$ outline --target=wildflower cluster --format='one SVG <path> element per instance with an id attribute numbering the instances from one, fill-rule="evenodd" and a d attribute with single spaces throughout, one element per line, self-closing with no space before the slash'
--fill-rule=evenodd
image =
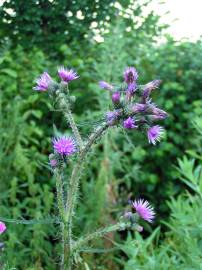
<path id="1" fill-rule="evenodd" d="M 155 214 L 153 207 L 146 201 L 142 199 L 136 200 L 132 203 L 133 212 L 127 212 L 117 224 L 102 228 L 89 235 L 82 237 L 77 241 L 73 241 L 72 234 L 72 225 L 76 203 L 78 199 L 79 182 L 81 177 L 85 159 L 92 146 L 104 133 L 109 128 L 115 126 L 121 126 L 128 130 L 146 131 L 149 143 L 155 144 L 163 135 L 164 129 L 154 122 L 167 118 L 167 113 L 156 106 L 152 101 L 150 97 L 152 91 L 159 87 L 160 81 L 156 80 L 143 85 L 137 85 L 138 73 L 135 68 L 131 67 L 126 68 L 123 75 L 123 84 L 118 87 L 104 81 L 99 82 L 100 87 L 107 90 L 111 93 L 111 97 L 113 109 L 109 111 L 105 114 L 105 121 L 99 126 L 84 140 L 81 136 L 71 112 L 71 103 L 76 100 L 71 94 L 68 87 L 69 83 L 74 80 L 80 78 L 74 70 L 61 67 L 58 70 L 59 83 L 52 79 L 48 73 L 44 72 L 36 81 L 36 85 L 33 90 L 44 92 L 46 90 L 54 100 L 54 104 L 62 111 L 70 126 L 73 134 L 72 136 L 63 135 L 52 139 L 53 153 L 49 155 L 49 159 L 50 165 L 56 178 L 57 201 L 59 210 L 59 214 L 62 226 L 61 228 L 63 251 L 61 262 L 62 270 L 66 265 L 70 265 L 68 269 L 72 269 L 74 253 L 82 245 L 94 238 L 103 236 L 107 233 L 118 230 L 129 229 L 134 229 L 140 232 L 144 229 L 138 223 L 140 218 L 150 223 L 154 220 Z M 64 188 L 64 172 L 65 166 L 60 166 L 60 164 L 64 165 L 67 161 L 74 153 L 76 157 L 71 176 L 66 182 L 68 188 Z M 1 231 L 5 230 L 2 226 L 0 223 Z"/>
<path id="2" fill-rule="evenodd" d="M 157 141 L 159 141 L 163 135 L 164 131 L 163 127 L 159 126 L 156 122 L 164 119 L 168 116 L 166 112 L 158 108 L 152 101 L 150 96 L 153 91 L 159 86 L 161 80 L 155 80 L 150 82 L 145 85 L 138 85 L 137 81 L 138 77 L 138 73 L 135 68 L 129 67 L 125 69 L 123 76 L 124 83 L 118 87 L 108 83 L 104 81 L 99 82 L 100 87 L 107 90 L 111 93 L 111 97 L 113 106 L 113 110 L 106 113 L 106 120 L 111 126 L 118 125 L 122 125 L 126 129 L 131 129 L 145 131 L 147 135 L 149 143 L 153 144 L 155 145 Z"/>

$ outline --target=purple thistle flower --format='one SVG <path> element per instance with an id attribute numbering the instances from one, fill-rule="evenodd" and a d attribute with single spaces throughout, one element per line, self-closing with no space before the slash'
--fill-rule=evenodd
<path id="1" fill-rule="evenodd" d="M 130 129 L 137 128 L 136 124 L 135 126 L 135 121 L 132 117 L 128 117 L 123 123 L 123 127 L 127 129 Z"/>
<path id="2" fill-rule="evenodd" d="M 103 89 L 105 89 L 111 91 L 113 90 L 113 86 L 110 84 L 104 81 L 99 81 L 99 86 Z"/>
<path id="3" fill-rule="evenodd" d="M 53 81 L 49 74 L 46 72 L 45 72 L 37 79 L 36 80 L 37 86 L 32 89 L 39 91 L 44 91 L 48 90 L 49 86 Z"/>
<path id="4" fill-rule="evenodd" d="M 67 83 L 80 77 L 78 75 L 74 70 L 70 69 L 67 69 L 63 67 L 59 67 L 58 70 L 58 74 L 61 79 L 65 82 Z"/>
<path id="5" fill-rule="evenodd" d="M 147 107 L 147 105 L 145 104 L 137 103 L 132 107 L 132 111 L 136 113 L 141 113 L 146 111 Z"/>
<path id="6" fill-rule="evenodd" d="M 2 222 L 0 220 L 0 234 L 2 234 L 6 229 L 6 225 Z"/>
<path id="7" fill-rule="evenodd" d="M 164 130 L 161 126 L 157 125 L 156 125 L 152 127 L 150 127 L 147 131 L 147 135 L 149 143 L 152 143 L 154 146 L 158 140 L 159 142 L 164 132 Z"/>
<path id="8" fill-rule="evenodd" d="M 139 216 L 143 219 L 151 223 L 153 220 L 155 216 L 155 213 L 153 208 L 149 203 L 148 201 L 143 199 L 138 199 L 140 200 L 135 200 L 132 204 L 132 205 L 136 211 Z"/>
<path id="9" fill-rule="evenodd" d="M 120 96 L 121 98 L 120 92 L 116 91 L 118 92 L 114 92 L 112 95 L 112 102 L 115 103 L 119 103 L 120 101 Z"/>
<path id="10" fill-rule="evenodd" d="M 76 153 L 76 144 L 74 140 L 71 137 L 63 136 L 62 137 L 56 138 L 53 139 L 53 145 L 54 149 L 58 154 L 68 156 L 72 155 L 75 151 Z"/>
<path id="11" fill-rule="evenodd" d="M 124 79 L 127 84 L 129 84 L 133 83 L 137 80 L 138 76 L 138 74 L 135 68 L 133 67 L 127 67 L 124 72 Z"/>

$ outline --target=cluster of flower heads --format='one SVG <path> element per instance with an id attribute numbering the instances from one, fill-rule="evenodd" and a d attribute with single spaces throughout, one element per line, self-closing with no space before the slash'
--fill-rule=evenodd
<path id="1" fill-rule="evenodd" d="M 37 79 L 36 80 L 36 85 L 34 88 L 34 90 L 41 91 L 47 91 L 54 82 L 54 81 L 51 77 L 47 72 L 45 72 Z M 63 82 L 65 83 L 69 83 L 69 82 L 78 78 L 79 78 L 78 74 L 73 70 L 71 69 L 67 69 L 62 66 L 58 68 L 58 75 Z"/>
<path id="2" fill-rule="evenodd" d="M 0 234 L 4 233 L 4 232 L 6 229 L 6 225 L 2 222 L 0 220 Z"/>
<path id="3" fill-rule="evenodd" d="M 150 95 L 154 89 L 158 88 L 160 81 L 156 80 L 150 82 L 145 85 L 137 85 L 138 73 L 134 67 L 129 67 L 125 69 L 123 76 L 124 82 L 120 87 L 117 87 L 104 81 L 99 82 L 100 87 L 107 90 L 111 93 L 111 97 L 113 105 L 113 110 L 106 113 L 106 122 L 111 126 L 122 124 L 125 129 L 135 129 L 146 130 L 149 143 L 156 144 L 160 139 L 165 130 L 161 126 L 152 124 L 156 121 L 165 119 L 167 117 L 167 113 L 156 106 L 151 100 Z M 71 137 L 63 136 L 52 139 L 54 154 L 49 155 L 50 164 L 53 168 L 58 166 L 58 163 L 61 157 L 63 159 L 72 155 L 77 151 L 76 141 Z M 147 200 L 139 199 L 131 203 L 132 207 L 135 211 L 135 213 L 129 212 L 125 213 L 124 218 L 130 219 L 131 224 L 135 226 L 135 229 L 141 232 L 144 229 L 136 223 L 139 217 L 150 223 L 154 221 L 155 213 L 153 208 Z M 42 91 L 46 91 L 55 87 L 55 90 L 59 89 L 57 84 L 46 71 L 36 80 L 36 86 L 33 90 Z M 67 69 L 63 67 L 58 67 L 58 74 L 63 84 L 67 84 L 71 81 L 79 78 L 78 74 L 72 69 Z M 6 227 L 4 223 L 0 222 L 0 234 L 6 230 Z"/>
<path id="4" fill-rule="evenodd" d="M 146 130 L 149 143 L 154 144 L 161 139 L 164 132 L 163 128 L 154 122 L 165 119 L 167 117 L 167 113 L 156 106 L 151 100 L 150 95 L 154 89 L 158 88 L 160 81 L 156 80 L 150 82 L 145 85 L 137 85 L 138 73 L 134 67 L 129 67 L 125 69 L 123 76 L 124 82 L 120 87 L 117 87 L 104 81 L 99 82 L 100 87 L 107 90 L 111 93 L 111 97 L 114 109 L 106 113 L 106 121 L 110 126 L 119 125 L 121 124 L 125 129 L 132 130 Z M 77 151 L 76 142 L 72 137 L 63 136 L 56 138 L 54 138 L 52 142 L 55 155 L 50 157 L 50 163 L 52 167 L 56 167 L 58 164 L 58 159 L 71 156 Z M 36 80 L 36 85 L 33 90 L 42 91 L 46 91 L 52 89 L 57 90 L 61 88 L 51 77 L 46 71 Z M 64 85 L 69 83 L 69 82 L 79 78 L 78 74 L 73 69 L 67 69 L 63 67 L 58 67 L 58 75 Z"/>
<path id="5" fill-rule="evenodd" d="M 60 136 L 60 137 L 53 138 L 52 142 L 54 151 L 54 154 L 51 154 L 49 158 L 51 167 L 57 167 L 60 159 L 63 158 L 68 157 L 72 155 L 77 151 L 76 144 L 75 140 L 71 137 L 64 136 Z M 36 80 L 36 85 L 33 90 L 44 92 L 42 91 L 47 91 L 51 89 L 51 88 L 55 88 L 55 91 L 59 89 L 57 84 L 51 77 L 47 72 L 45 72 L 37 79 Z M 61 80 L 62 84 L 67 84 L 71 81 L 75 80 L 79 78 L 78 74 L 72 69 L 68 69 L 62 66 L 58 68 L 58 75 Z"/>
<path id="6" fill-rule="evenodd" d="M 146 130 L 149 143 L 154 144 L 160 140 L 165 130 L 160 126 L 154 123 L 154 122 L 165 119 L 168 115 L 166 112 L 158 108 L 152 101 L 150 97 L 152 91 L 158 87 L 160 83 L 160 80 L 155 80 L 150 82 L 145 85 L 138 85 L 137 82 L 138 77 L 138 73 L 134 67 L 129 67 L 125 69 L 123 76 L 124 82 L 120 87 L 117 87 L 104 81 L 100 81 L 99 84 L 100 87 L 107 90 L 111 93 L 111 97 L 113 105 L 113 110 L 106 113 L 106 119 L 110 126 L 121 124 L 125 129 L 133 129 Z"/>

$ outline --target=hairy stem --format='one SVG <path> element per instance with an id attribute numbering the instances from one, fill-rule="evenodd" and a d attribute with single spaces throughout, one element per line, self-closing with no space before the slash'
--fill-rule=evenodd
<path id="1" fill-rule="evenodd" d="M 56 178 L 56 187 L 57 197 L 57 201 L 59 213 L 61 220 L 62 221 L 64 221 L 65 214 L 65 210 L 63 194 L 63 187 L 62 178 L 61 174 L 58 169 L 57 170 L 56 168 L 54 173 Z"/>
<path id="2" fill-rule="evenodd" d="M 67 106 L 67 108 L 65 112 L 64 113 L 64 114 L 68 121 L 70 125 L 76 139 L 77 143 L 79 145 L 80 151 L 83 145 L 82 139 L 77 127 L 72 115 L 71 111 L 68 107 L 70 106 Z"/>
<path id="3" fill-rule="evenodd" d="M 72 115 L 71 109 L 71 105 L 69 99 L 69 97 L 66 97 L 65 94 L 61 93 L 59 92 L 61 91 L 56 91 L 57 98 L 59 106 L 63 112 L 63 113 L 65 117 L 69 123 L 72 130 L 76 139 L 78 145 L 81 151 L 83 144 L 82 139 L 76 124 Z M 65 85 L 61 85 L 62 89 L 65 88 L 66 88 L 67 92 L 69 92 L 68 87 Z"/>
<path id="4" fill-rule="evenodd" d="M 78 195 L 78 191 L 79 181 L 82 169 L 84 164 L 85 158 L 91 147 L 95 142 L 96 140 L 102 136 L 103 132 L 107 129 L 108 125 L 107 123 L 106 123 L 96 129 L 90 136 L 86 144 L 80 152 L 77 163 L 76 164 L 73 169 L 69 184 L 69 188 L 67 196 L 66 207 L 66 211 L 65 222 L 67 222 L 68 226 L 68 234 L 69 252 L 69 256 L 72 257 L 72 248 L 71 244 L 72 240 L 72 220 L 76 203 L 76 202 Z"/>
<path id="5" fill-rule="evenodd" d="M 130 223 L 120 222 L 119 223 L 102 228 L 101 228 L 94 232 L 83 237 L 75 243 L 73 248 L 74 250 L 78 250 L 79 248 L 91 240 L 102 237 L 106 234 L 112 232 L 120 230 L 124 230 L 129 227 L 130 227 Z"/>
<path id="6" fill-rule="evenodd" d="M 88 141 L 82 150 L 79 155 L 78 160 L 75 166 L 74 166 L 70 180 L 70 185 L 67 198 L 66 207 L 67 212 L 66 219 L 67 220 L 71 219 L 77 197 L 77 192 L 80 176 L 85 158 L 94 142 L 101 136 L 106 129 L 107 129 L 108 125 L 106 122 L 105 124 L 97 128 L 97 130 L 93 133 L 90 136 Z"/>
<path id="7" fill-rule="evenodd" d="M 60 169 L 55 169 L 54 173 L 56 178 L 56 184 L 57 198 L 57 202 L 58 206 L 59 214 L 61 221 L 61 225 L 62 243 L 62 248 L 61 263 L 60 268 L 61 270 L 65 270 L 65 268 L 64 267 L 66 258 L 65 257 L 67 253 L 66 250 L 66 246 L 67 240 L 66 242 L 65 225 L 65 208 L 63 194 L 63 189 L 62 176 L 60 171 L 58 170 Z"/>

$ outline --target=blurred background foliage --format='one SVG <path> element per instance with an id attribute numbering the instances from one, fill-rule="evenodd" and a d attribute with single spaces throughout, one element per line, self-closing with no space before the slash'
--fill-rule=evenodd
<path id="1" fill-rule="evenodd" d="M 101 242 L 92 243 L 97 248 L 87 250 L 78 255 L 79 269 L 127 269 L 201 269 L 201 218 L 200 211 L 202 191 L 201 172 L 202 96 L 200 89 L 202 82 L 202 41 L 193 42 L 185 41 L 177 42 L 164 34 L 165 25 L 160 24 L 158 16 L 152 11 L 146 13 L 152 1 L 137 1 L 121 0 L 116 2 L 106 0 L 60 1 L 34 0 L 28 1 L 6 0 L 0 8 L 0 170 L 0 217 L 16 219 L 43 219 L 55 215 L 55 183 L 48 166 L 48 156 L 51 151 L 52 128 L 56 127 L 62 132 L 69 131 L 60 113 L 51 111 L 50 101 L 46 93 L 37 93 L 32 90 L 34 79 L 45 69 L 56 79 L 56 69 L 59 64 L 74 68 L 80 74 L 80 79 L 72 83 L 70 88 L 77 98 L 74 110 L 75 116 L 84 137 L 97 125 L 110 106 L 108 93 L 98 87 L 97 81 L 102 80 L 118 83 L 122 80 L 123 69 L 128 65 L 135 66 L 139 73 L 139 83 L 145 83 L 153 79 L 162 79 L 162 86 L 153 94 L 153 100 L 169 113 L 169 118 L 165 121 L 166 137 L 156 148 L 149 145 L 145 136 L 120 129 L 112 129 L 94 149 L 87 162 L 81 185 L 80 203 L 76 216 L 75 231 L 78 235 L 108 223 L 113 223 L 127 207 L 128 200 L 140 196 L 152 201 L 158 214 L 155 224 L 147 227 L 141 235 L 132 233 L 111 234 Z M 4 269 L 58 269 L 58 259 L 57 255 L 58 243 L 57 227 L 45 224 L 35 224 L 27 225 L 7 223 L 8 231 L 0 238 L 5 244 L 4 250 L 0 250 L 0 266 Z"/>

